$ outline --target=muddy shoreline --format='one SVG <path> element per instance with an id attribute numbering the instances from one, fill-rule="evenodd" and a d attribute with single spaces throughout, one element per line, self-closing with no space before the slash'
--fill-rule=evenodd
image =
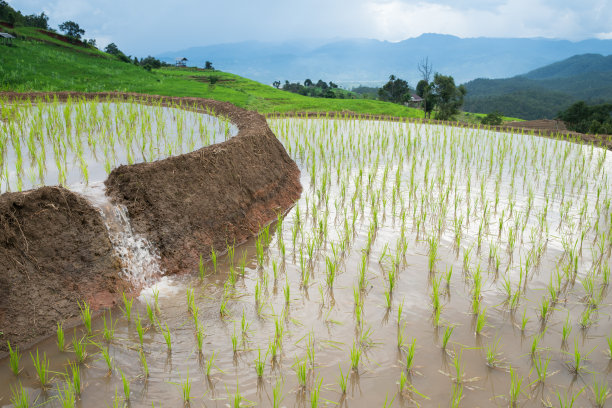
<path id="1" fill-rule="evenodd" d="M 290 207 L 301 195 L 300 171 L 269 128 L 263 116 L 227 103 L 204 99 L 155 96 L 130 93 L 86 93 L 68 92 L 46 93 L 9 93 L 0 94 L 11 101 L 56 99 L 62 101 L 73 99 L 132 101 L 145 104 L 180 105 L 186 109 L 227 117 L 239 130 L 237 135 L 224 142 L 184 154 L 152 162 L 118 167 L 112 171 L 105 183 L 112 201 L 127 207 L 133 229 L 148 239 L 159 252 L 162 266 L 166 274 L 195 271 L 200 256 L 209 259 L 212 248 L 223 253 L 227 244 L 243 242 Z M 134 289 L 120 277 L 121 266 L 113 251 L 101 217 L 97 210 L 82 197 L 61 187 L 43 187 L 35 190 L 0 195 L 0 336 L 0 354 L 7 349 L 7 340 L 23 349 L 40 339 L 55 333 L 57 322 L 69 321 L 80 315 L 77 301 L 85 300 L 96 309 L 114 306 L 124 290 Z"/>

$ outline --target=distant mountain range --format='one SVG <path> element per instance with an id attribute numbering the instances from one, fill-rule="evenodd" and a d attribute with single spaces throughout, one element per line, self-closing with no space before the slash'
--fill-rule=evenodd
<path id="1" fill-rule="evenodd" d="M 417 69 L 418 62 L 427 57 L 433 65 L 434 70 L 454 77 L 458 84 L 478 78 L 501 78 L 514 76 L 575 55 L 588 53 L 607 54 L 612 50 L 612 40 L 600 40 L 594 39 L 577 42 L 539 38 L 461 38 L 448 35 L 424 34 L 418 37 L 394 43 L 367 39 L 350 39 L 326 42 L 306 41 L 296 41 L 279 43 L 245 42 L 198 47 L 164 53 L 156 56 L 164 61 L 173 63 L 176 58 L 187 57 L 190 65 L 203 66 L 206 60 L 212 61 L 217 69 L 234 73 L 268 84 L 276 80 L 302 81 L 306 79 L 332 81 L 341 85 L 381 85 L 393 74 L 407 80 L 413 87 L 420 78 Z M 535 75 L 549 75 L 544 72 Z"/>
<path id="2" fill-rule="evenodd" d="M 595 54 L 584 54 L 574 56 L 528 72 L 524 74 L 505 79 L 476 79 L 465 84 L 468 92 L 465 99 L 464 107 L 466 111 L 487 113 L 497 111 L 509 116 L 521 117 L 525 119 L 554 118 L 558 112 L 566 108 L 577 101 L 582 100 L 592 104 L 612 101 L 612 55 L 606 56 Z"/>

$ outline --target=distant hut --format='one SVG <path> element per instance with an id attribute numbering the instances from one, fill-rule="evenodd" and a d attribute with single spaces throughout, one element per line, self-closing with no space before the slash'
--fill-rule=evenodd
<path id="1" fill-rule="evenodd" d="M 12 40 L 16 37 L 8 33 L 0 32 L 0 44 L 7 45 L 12 45 Z"/>
<path id="2" fill-rule="evenodd" d="M 188 59 L 184 57 L 180 58 L 176 58 L 176 66 L 179 67 L 186 67 L 186 62 L 187 64 Z"/>
<path id="3" fill-rule="evenodd" d="M 423 98 L 419 96 L 416 94 L 412 94 L 408 103 L 406 104 L 407 106 L 419 108 L 422 107 L 423 102 Z"/>

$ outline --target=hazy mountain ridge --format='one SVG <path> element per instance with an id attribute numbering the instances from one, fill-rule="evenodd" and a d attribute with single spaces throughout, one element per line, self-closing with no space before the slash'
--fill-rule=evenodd
<path id="1" fill-rule="evenodd" d="M 327 43 L 308 41 L 293 41 L 274 44 L 254 41 L 198 47 L 163 53 L 156 57 L 172 63 L 176 57 L 187 57 L 190 64 L 202 66 L 206 60 L 212 61 L 216 68 L 269 84 L 276 80 L 302 81 L 307 78 L 329 80 L 339 83 L 384 83 L 391 73 L 406 79 L 414 87 L 419 78 L 417 64 L 422 58 L 429 57 L 435 71 L 453 76 L 458 83 L 469 81 L 476 78 L 501 78 L 515 76 L 572 56 L 585 53 L 606 54 L 612 49 L 612 40 L 586 40 L 578 42 L 538 38 L 461 38 L 449 35 L 424 34 L 418 37 L 394 43 L 368 39 L 351 39 L 331 41 Z"/>
<path id="2" fill-rule="evenodd" d="M 526 119 L 547 118 L 554 118 L 558 112 L 566 108 L 576 101 L 583 100 L 589 103 L 597 103 L 612 101 L 612 55 L 606 56 L 595 54 L 584 54 L 574 56 L 511 78 L 499 79 L 476 79 L 465 84 L 468 91 L 464 107 L 466 111 L 487 113 L 495 110 L 511 116 L 522 117 Z"/>

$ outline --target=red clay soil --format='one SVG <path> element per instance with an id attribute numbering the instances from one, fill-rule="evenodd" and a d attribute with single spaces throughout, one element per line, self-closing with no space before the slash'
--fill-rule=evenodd
<path id="1" fill-rule="evenodd" d="M 154 162 L 120 167 L 112 171 L 106 182 L 107 193 L 114 201 L 127 207 L 133 229 L 146 237 L 159 251 L 166 274 L 196 270 L 200 254 L 207 258 L 213 248 L 222 252 L 228 243 L 240 243 L 258 232 L 260 227 L 276 219 L 278 212 L 285 212 L 299 198 L 302 189 L 299 170 L 269 128 L 264 117 L 223 102 L 194 98 L 176 98 L 120 93 L 83 94 L 62 92 L 58 93 L 4 93 L 0 95 L 11 100 L 56 98 L 61 101 L 69 98 L 106 99 L 136 99 L 142 103 L 161 102 L 165 104 L 178 103 L 199 111 L 213 110 L 215 114 L 228 117 L 239 129 L 238 135 L 225 142 L 182 155 Z M 63 188 L 46 187 L 28 192 L 0 194 L 0 333 L 0 350 L 6 350 L 6 340 L 24 347 L 40 336 L 53 334 L 56 322 L 78 315 L 77 300 L 86 300 L 96 307 L 111 305 L 129 285 L 119 278 L 120 264 L 114 256 L 101 216 L 85 199 Z"/>
<path id="2" fill-rule="evenodd" d="M 61 187 L 44 187 L 39 189 L 18 193 L 7 193 L 0 195 L 0 333 L 0 351 L 7 351 L 7 341 L 22 348 L 55 331 L 56 324 L 79 314 L 78 301 L 87 301 L 95 308 L 101 306 L 111 306 L 116 295 L 129 288 L 119 277 L 120 265 L 115 256 L 100 214 L 82 197 Z"/>
<path id="3" fill-rule="evenodd" d="M 72 38 L 56 33 L 52 32 L 42 29 L 37 29 L 37 33 L 38 32 L 61 41 L 67 43 L 84 47 L 88 46 L 85 43 L 79 40 Z"/>

